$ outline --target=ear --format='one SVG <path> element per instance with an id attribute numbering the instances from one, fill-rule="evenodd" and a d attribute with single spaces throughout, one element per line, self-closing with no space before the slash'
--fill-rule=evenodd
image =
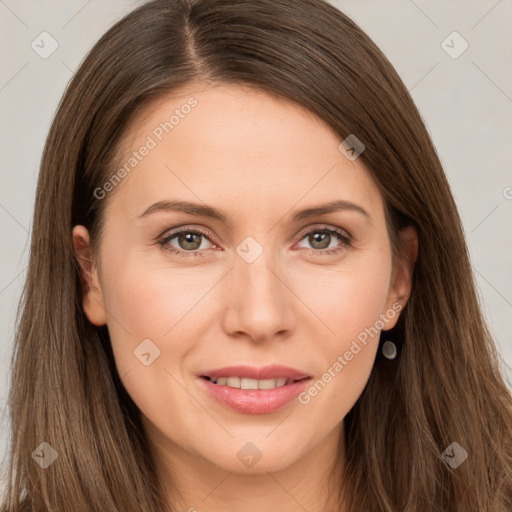
<path id="1" fill-rule="evenodd" d="M 392 275 L 385 309 L 382 320 L 385 325 L 382 330 L 388 330 L 394 327 L 398 321 L 399 315 L 395 314 L 391 315 L 389 311 L 397 312 L 402 310 L 405 306 L 410 296 L 412 288 L 412 277 L 415 263 L 417 259 L 418 251 L 418 239 L 417 232 L 414 226 L 408 226 L 399 231 L 399 238 L 400 254 L 393 263 Z"/>
<path id="2" fill-rule="evenodd" d="M 101 288 L 97 266 L 94 260 L 90 245 L 90 239 L 88 231 L 84 226 L 79 225 L 74 227 L 72 233 L 74 249 L 81 269 L 81 277 L 83 293 L 83 308 L 86 315 L 90 322 L 97 326 L 105 325 L 107 320 L 103 294 Z"/>

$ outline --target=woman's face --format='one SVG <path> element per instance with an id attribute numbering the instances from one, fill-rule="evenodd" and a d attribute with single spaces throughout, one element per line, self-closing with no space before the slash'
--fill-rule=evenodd
<path id="1" fill-rule="evenodd" d="M 365 389 L 379 345 L 376 330 L 392 328 L 410 293 L 410 266 L 393 264 L 381 196 L 360 159 L 349 159 L 338 147 L 342 141 L 323 122 L 298 106 L 240 86 L 221 86 L 193 89 L 153 103 L 136 122 L 124 142 L 121 164 L 94 193 L 107 207 L 100 247 L 92 267 L 86 262 L 88 235 L 84 227 L 74 228 L 74 245 L 91 277 L 84 295 L 84 311 L 95 326 L 107 323 L 119 376 L 140 410 L 149 437 L 169 459 L 182 454 L 230 471 L 252 473 L 283 469 L 316 450 L 336 442 L 343 429 L 343 419 Z M 342 207 L 322 209 L 324 205 L 343 201 Z"/>

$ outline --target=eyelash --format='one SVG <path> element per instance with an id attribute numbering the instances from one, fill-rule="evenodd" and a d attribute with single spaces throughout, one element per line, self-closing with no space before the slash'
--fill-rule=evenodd
<path id="1" fill-rule="evenodd" d="M 336 254 L 352 248 L 352 237 L 346 232 L 336 228 L 316 227 L 304 233 L 299 239 L 299 242 L 312 233 L 324 233 L 333 234 L 340 239 L 342 243 L 339 247 L 332 249 L 306 249 L 309 256 L 320 256 Z M 165 251 L 185 257 L 196 256 L 204 257 L 204 250 L 198 251 L 187 251 L 179 250 L 169 245 L 169 242 L 177 236 L 183 233 L 193 234 L 203 236 L 213 243 L 210 239 L 207 232 L 198 227 L 193 229 L 182 229 L 169 233 L 162 239 L 157 242 L 161 247 Z"/>

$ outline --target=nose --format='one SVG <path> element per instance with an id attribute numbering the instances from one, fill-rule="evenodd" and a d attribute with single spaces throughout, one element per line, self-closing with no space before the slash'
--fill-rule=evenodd
<path id="1" fill-rule="evenodd" d="M 238 338 L 249 337 L 252 341 L 260 343 L 278 337 L 286 337 L 290 335 L 293 329 L 296 316 L 293 310 L 294 295 L 287 281 L 286 271 L 276 258 L 271 258 L 271 250 L 265 250 L 255 261 L 249 262 L 237 254 L 235 258 L 234 266 L 225 284 L 226 288 L 226 306 L 224 318 L 224 330 L 230 335 Z"/>

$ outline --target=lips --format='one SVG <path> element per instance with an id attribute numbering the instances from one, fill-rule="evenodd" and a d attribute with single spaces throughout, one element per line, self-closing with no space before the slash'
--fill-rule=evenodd
<path id="1" fill-rule="evenodd" d="M 207 371 L 198 379 L 202 387 L 210 397 L 227 408 L 248 414 L 267 414 L 280 409 L 294 400 L 300 392 L 304 390 L 311 376 L 299 370 L 279 365 L 273 365 L 261 368 L 245 366 L 236 366 Z"/>
<path id="2" fill-rule="evenodd" d="M 201 376 L 206 378 L 213 379 L 235 377 L 262 380 L 283 378 L 287 380 L 298 381 L 310 377 L 307 373 L 288 367 L 280 365 L 273 365 L 259 368 L 248 366 L 234 366 L 211 370 L 204 373 Z"/>

